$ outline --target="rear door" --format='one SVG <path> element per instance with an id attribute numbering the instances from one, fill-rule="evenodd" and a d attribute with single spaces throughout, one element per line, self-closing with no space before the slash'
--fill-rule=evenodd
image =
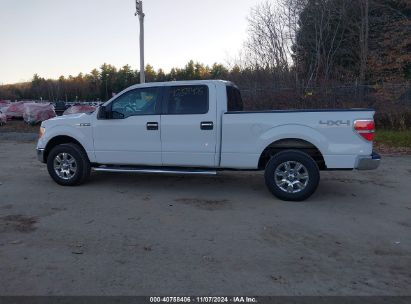
<path id="1" fill-rule="evenodd" d="M 214 85 L 181 85 L 165 87 L 163 109 L 163 114 L 161 118 L 162 161 L 164 166 L 208 167 L 215 167 L 216 145 L 217 140 L 216 131 L 216 91 Z"/>

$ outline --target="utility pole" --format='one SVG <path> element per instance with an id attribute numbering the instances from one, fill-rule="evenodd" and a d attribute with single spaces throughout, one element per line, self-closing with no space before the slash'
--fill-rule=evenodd
<path id="1" fill-rule="evenodd" d="M 144 19 L 145 15 L 143 11 L 143 1 L 141 0 L 136 0 L 136 11 L 135 16 L 139 15 L 140 31 L 140 83 L 145 83 L 145 72 L 144 53 Z"/>

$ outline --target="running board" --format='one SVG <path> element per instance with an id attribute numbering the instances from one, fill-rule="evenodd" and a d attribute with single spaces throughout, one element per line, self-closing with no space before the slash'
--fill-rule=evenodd
<path id="1" fill-rule="evenodd" d="M 105 166 L 97 167 L 93 168 L 94 171 L 99 172 L 105 172 L 128 173 L 134 173 L 157 174 L 176 174 L 176 175 L 180 174 L 189 175 L 215 175 L 218 173 L 212 170 L 190 169 L 189 168 L 185 169 L 181 168 L 178 169 L 174 168 L 149 168 L 127 167 L 117 167 L 111 166 L 109 167 Z"/>

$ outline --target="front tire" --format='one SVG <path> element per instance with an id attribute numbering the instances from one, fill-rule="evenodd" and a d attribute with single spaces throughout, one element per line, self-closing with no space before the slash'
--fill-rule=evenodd
<path id="1" fill-rule="evenodd" d="M 265 171 L 265 181 L 267 186 L 274 196 L 282 200 L 289 201 L 302 201 L 310 197 L 314 193 L 318 186 L 320 178 L 319 168 L 316 162 L 306 153 L 296 150 L 285 150 L 274 155 L 267 164 Z"/>
<path id="2" fill-rule="evenodd" d="M 49 174 L 56 183 L 63 186 L 75 186 L 84 183 L 90 175 L 91 168 L 90 163 L 86 154 L 81 147 L 72 143 L 62 144 L 55 147 L 51 150 L 47 158 L 47 167 Z"/>

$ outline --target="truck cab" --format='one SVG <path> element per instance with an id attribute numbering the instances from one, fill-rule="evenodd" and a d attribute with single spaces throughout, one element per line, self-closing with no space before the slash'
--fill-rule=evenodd
<path id="1" fill-rule="evenodd" d="M 224 92 L 218 90 L 215 82 L 186 83 L 167 85 L 161 84 L 132 88 L 124 92 L 111 101 L 105 104 L 100 110 L 93 125 L 94 139 L 94 150 L 96 162 L 106 164 L 166 166 L 218 167 L 218 160 L 216 156 L 219 130 L 221 115 L 216 114 L 226 111 L 226 107 L 217 101 Z"/>

